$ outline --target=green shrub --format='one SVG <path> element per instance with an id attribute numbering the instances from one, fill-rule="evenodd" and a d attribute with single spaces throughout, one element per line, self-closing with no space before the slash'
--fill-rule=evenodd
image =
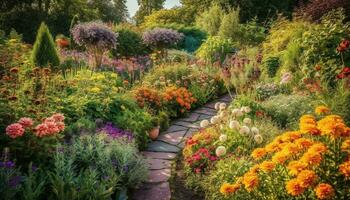
<path id="1" fill-rule="evenodd" d="M 277 72 L 280 65 L 279 58 L 277 57 L 268 57 L 264 59 L 263 64 L 263 72 L 264 72 L 271 78 L 275 77 Z"/>
<path id="2" fill-rule="evenodd" d="M 196 52 L 196 55 L 200 58 L 208 62 L 223 61 L 226 57 L 229 53 L 230 54 L 234 53 L 233 41 L 230 39 L 226 39 L 219 36 L 211 36 L 204 42 Z"/>
<path id="3" fill-rule="evenodd" d="M 267 115 L 271 117 L 273 121 L 275 121 L 280 127 L 285 128 L 285 127 L 292 128 L 297 128 L 298 123 L 301 115 L 309 113 L 313 113 L 314 104 L 312 98 L 308 96 L 292 95 L 277 95 L 262 103 L 262 108 L 266 111 Z"/>
<path id="4" fill-rule="evenodd" d="M 209 9 L 199 14 L 196 19 L 196 25 L 199 27 L 203 28 L 208 34 L 212 36 L 217 35 L 217 34 L 219 31 L 222 20 L 222 17 L 225 12 L 221 7 L 221 6 L 217 4 L 213 4 Z"/>
<path id="5" fill-rule="evenodd" d="M 140 34 L 126 27 L 117 27 L 115 31 L 118 33 L 118 43 L 116 48 L 112 50 L 112 55 L 117 58 L 124 57 L 130 57 L 139 55 L 143 55 L 148 53 L 148 51 L 147 47 L 143 44 L 142 39 Z"/>
<path id="6" fill-rule="evenodd" d="M 32 56 L 31 58 L 33 63 L 38 66 L 42 67 L 50 65 L 51 67 L 55 67 L 59 65 L 60 62 L 59 59 L 56 48 L 55 49 L 55 44 L 51 34 L 48 28 L 44 22 L 40 25 L 39 31 L 38 29 L 36 40 L 33 47 Z"/>
<path id="7" fill-rule="evenodd" d="M 171 65 L 154 67 L 154 68 L 150 70 L 150 72 L 146 74 L 143 80 L 146 82 L 148 82 L 151 84 L 159 83 L 161 77 L 162 77 L 166 80 L 171 80 L 172 83 L 174 83 L 178 80 L 180 80 L 183 76 L 187 76 L 191 74 L 193 70 L 186 65 L 184 64 L 177 64 L 175 65 Z"/>

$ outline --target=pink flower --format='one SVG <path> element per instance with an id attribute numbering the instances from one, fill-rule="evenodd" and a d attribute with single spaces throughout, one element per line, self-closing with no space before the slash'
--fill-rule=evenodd
<path id="1" fill-rule="evenodd" d="M 23 127 L 20 123 L 16 123 L 9 125 L 6 129 L 6 133 L 9 137 L 14 138 L 15 138 L 19 137 L 23 135 L 25 131 Z"/>
<path id="2" fill-rule="evenodd" d="M 53 117 L 49 117 L 50 118 L 46 118 L 44 121 L 44 123 L 55 123 L 56 121 Z"/>
<path id="3" fill-rule="evenodd" d="M 65 118 L 63 114 L 59 113 L 57 113 L 51 116 L 56 122 L 63 122 Z"/>
<path id="4" fill-rule="evenodd" d="M 35 127 L 35 135 L 38 137 L 42 137 L 46 135 L 47 135 L 48 132 L 48 128 L 46 124 L 44 123 L 40 124 Z"/>
<path id="5" fill-rule="evenodd" d="M 63 131 L 65 128 L 65 124 L 62 122 L 57 122 L 56 125 L 59 130 L 59 131 Z"/>
<path id="6" fill-rule="evenodd" d="M 22 118 L 17 122 L 23 126 L 23 128 L 27 128 L 33 125 L 33 120 L 30 118 L 24 117 Z"/>
<path id="7" fill-rule="evenodd" d="M 45 123 L 47 127 L 47 131 L 48 135 L 53 135 L 59 132 L 60 132 L 60 131 L 55 122 L 45 122 Z"/>

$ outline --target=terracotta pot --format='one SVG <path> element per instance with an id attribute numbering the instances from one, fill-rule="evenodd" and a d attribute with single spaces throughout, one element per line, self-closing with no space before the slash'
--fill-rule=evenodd
<path id="1" fill-rule="evenodd" d="M 159 135 L 160 129 L 160 127 L 158 126 L 149 131 L 149 136 L 152 140 L 156 140 Z"/>

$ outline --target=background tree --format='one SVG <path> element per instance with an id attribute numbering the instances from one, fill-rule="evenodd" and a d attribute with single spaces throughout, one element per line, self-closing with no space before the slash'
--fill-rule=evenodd
<path id="1" fill-rule="evenodd" d="M 44 22 L 41 24 L 37 34 L 37 37 L 33 47 L 33 50 L 31 58 L 32 58 L 32 62 L 36 65 L 42 67 L 50 65 L 51 67 L 55 67 L 59 65 L 60 62 L 59 59 L 56 48 L 55 49 L 55 44 L 51 34 L 48 28 Z"/>
<path id="2" fill-rule="evenodd" d="M 155 11 L 162 9 L 164 4 L 165 0 L 138 0 L 138 2 L 139 8 L 134 17 L 135 20 L 137 24 L 141 24 L 144 20 L 145 17 L 150 15 Z"/>
<path id="3" fill-rule="evenodd" d="M 218 33 L 221 23 L 222 17 L 225 12 L 221 7 L 220 5 L 216 4 L 214 4 L 207 10 L 201 13 L 196 19 L 196 25 L 202 28 L 206 31 L 207 31 L 209 35 L 215 35 Z"/>

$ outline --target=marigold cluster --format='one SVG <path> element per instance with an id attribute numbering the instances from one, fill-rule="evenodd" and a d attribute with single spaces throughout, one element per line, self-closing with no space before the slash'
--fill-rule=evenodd
<path id="1" fill-rule="evenodd" d="M 34 133 L 37 137 L 52 136 L 64 130 L 65 126 L 64 121 L 64 116 L 61 114 L 55 114 L 50 117 L 45 119 L 44 122 L 38 125 L 34 128 Z"/>
<path id="2" fill-rule="evenodd" d="M 191 104 L 195 103 L 197 101 L 196 98 L 193 97 L 191 92 L 189 92 L 186 88 L 182 87 L 179 88 L 175 87 L 167 87 L 164 93 L 164 99 L 166 102 L 170 102 L 174 101 L 183 108 L 190 110 L 191 108 Z M 181 108 L 181 112 L 183 112 L 186 110 L 182 109 Z"/>
<path id="3" fill-rule="evenodd" d="M 324 118 L 318 121 L 317 126 L 320 131 L 321 131 L 321 135 L 328 135 L 334 138 L 339 137 L 348 137 L 350 134 L 350 128 L 346 126 L 343 120 L 340 116 L 336 115 L 329 115 Z"/>
<path id="4" fill-rule="evenodd" d="M 320 133 L 320 131 L 317 126 L 317 122 L 314 116 L 310 115 L 303 115 L 300 119 L 299 127 L 301 132 L 303 133 L 307 133 L 313 135 L 319 135 Z"/>
<path id="5" fill-rule="evenodd" d="M 315 113 L 318 115 L 322 115 L 329 114 L 330 113 L 330 109 L 328 107 L 324 106 L 318 106 L 317 108 L 316 106 Z"/>
<path id="6" fill-rule="evenodd" d="M 318 199 L 323 200 L 328 199 L 332 199 L 334 197 L 335 193 L 334 189 L 333 188 L 330 184 L 325 183 L 321 183 L 315 188 L 315 192 Z"/>
<path id="7" fill-rule="evenodd" d="M 155 90 L 150 88 L 142 87 L 143 88 L 138 88 L 135 92 L 135 97 L 139 106 L 143 108 L 145 105 L 149 105 L 150 107 L 157 106 L 155 107 L 160 107 L 161 105 L 161 95 Z"/>
<path id="8" fill-rule="evenodd" d="M 228 195 L 235 192 L 239 189 L 240 189 L 241 185 L 239 184 L 234 184 L 224 183 L 220 188 L 220 193 L 224 195 Z"/>

